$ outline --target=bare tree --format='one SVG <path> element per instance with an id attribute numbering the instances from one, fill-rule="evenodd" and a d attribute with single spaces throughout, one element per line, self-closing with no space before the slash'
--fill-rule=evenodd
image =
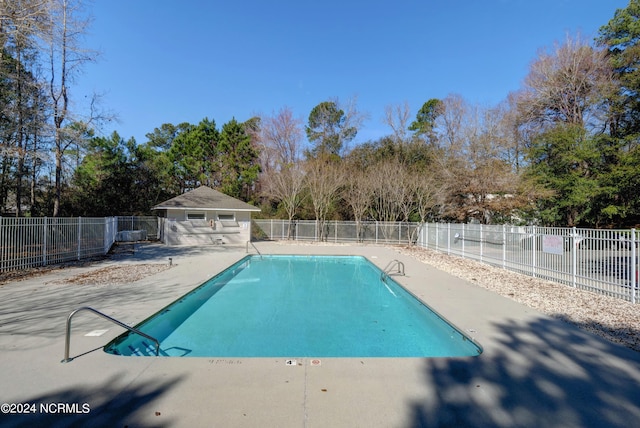
<path id="1" fill-rule="evenodd" d="M 344 113 L 344 129 L 354 129 L 358 131 L 361 129 L 363 124 L 369 117 L 368 113 L 360 110 L 357 105 L 358 101 L 358 97 L 355 95 L 342 102 L 336 97 L 334 101 Z M 345 144 L 343 146 L 343 151 L 348 151 L 349 149 L 348 145 L 351 140 L 343 140 Z"/>
<path id="2" fill-rule="evenodd" d="M 509 94 L 506 100 L 496 107 L 496 109 L 501 117 L 500 122 L 500 142 L 504 149 L 503 154 L 504 158 L 512 167 L 517 175 L 525 164 L 526 148 L 532 138 L 530 128 L 522 123 L 521 117 L 518 113 L 518 93 L 514 93 Z"/>
<path id="3" fill-rule="evenodd" d="M 393 231 L 393 227 L 388 224 L 402 219 L 406 200 L 409 194 L 409 190 L 406 185 L 407 180 L 403 164 L 396 157 L 379 161 L 374 167 L 369 169 L 369 180 L 371 184 L 373 193 L 373 202 L 370 208 L 372 216 L 378 220 L 383 222 L 388 225 L 382 228 L 383 236 L 388 239 Z"/>
<path id="4" fill-rule="evenodd" d="M 346 203 L 351 207 L 354 219 L 356 223 L 356 237 L 359 242 L 362 238 L 362 222 L 370 206 L 373 194 L 373 190 L 367 172 L 353 165 L 346 168 L 346 173 L 348 178 L 345 182 L 343 187 L 342 196 Z"/>
<path id="5" fill-rule="evenodd" d="M 42 115 L 35 113 L 41 109 L 40 84 L 37 74 L 37 41 L 47 28 L 48 2 L 35 0 L 26 0 L 17 2 L 0 1 L 0 76 L 3 82 L 0 127 L 2 131 L 2 144 L 5 157 L 5 165 L 14 164 L 14 183 L 16 216 L 22 216 L 23 198 L 26 188 L 24 181 L 28 177 L 28 168 L 31 163 L 30 156 L 34 159 L 39 156 L 32 148 L 37 147 L 39 141 L 31 141 L 38 136 L 31 130 L 43 128 Z M 11 180 L 6 180 L 3 173 L 1 190 L 3 203 L 7 192 L 3 185 Z"/>
<path id="6" fill-rule="evenodd" d="M 272 170 L 265 176 L 263 184 L 263 194 L 268 197 L 281 203 L 287 213 L 288 219 L 288 224 L 287 239 L 291 239 L 292 231 L 292 223 L 298 209 L 304 200 L 304 195 L 303 191 L 305 182 L 305 177 L 303 173 L 300 169 L 298 163 L 293 163 L 276 170 Z"/>
<path id="7" fill-rule="evenodd" d="M 385 112 L 383 122 L 391 128 L 394 142 L 401 147 L 407 142 L 408 124 L 410 120 L 410 110 L 408 102 L 406 100 L 403 104 L 395 105 L 387 105 L 385 108 Z"/>
<path id="8" fill-rule="evenodd" d="M 525 120 L 542 124 L 563 123 L 581 126 L 595 126 L 600 120 L 599 110 L 614 88 L 613 81 L 613 74 L 604 49 L 597 50 L 578 37 L 574 38 L 568 36 L 563 44 L 555 44 L 553 48 L 540 51 L 537 58 L 531 65 L 529 73 L 525 78 L 523 91 L 519 101 L 520 110 Z"/>
<path id="9" fill-rule="evenodd" d="M 305 184 L 308 191 L 313 206 L 319 233 L 318 239 L 322 241 L 326 239 L 326 233 L 325 226 L 328 214 L 335 202 L 339 194 L 339 190 L 344 181 L 344 171 L 339 164 L 320 158 L 313 158 L 306 161 L 304 165 L 305 171 Z"/>
<path id="10" fill-rule="evenodd" d="M 92 102 L 92 118 L 83 121 L 79 118 L 72 115 L 69 90 L 74 78 L 83 65 L 96 59 L 97 54 L 82 47 L 80 43 L 89 26 L 89 20 L 82 17 L 83 7 L 82 0 L 51 0 L 51 29 L 48 35 L 47 42 L 49 46 L 49 93 L 51 101 L 54 130 L 55 169 L 55 188 L 53 216 L 59 215 L 60 208 L 63 173 L 63 158 L 66 151 L 69 147 L 78 141 L 79 136 L 74 129 L 64 126 L 70 120 L 76 123 L 83 122 L 87 125 L 95 119 L 93 107 L 96 105 Z"/>
<path id="11" fill-rule="evenodd" d="M 413 184 L 415 201 L 415 210 L 420 219 L 420 223 L 425 223 L 429 214 L 441 199 L 442 193 L 442 187 L 437 178 L 435 172 L 428 170 L 412 176 L 413 180 Z"/>
<path id="12" fill-rule="evenodd" d="M 29 38 L 39 35 L 46 27 L 50 0 L 32 0 L 10 1 L 5 0 L 0 2 L 0 44 L 4 47 L 11 43 L 11 39 L 16 37 Z"/>
<path id="13" fill-rule="evenodd" d="M 267 173 L 272 170 L 277 170 L 283 167 L 297 162 L 301 156 L 303 133 L 303 125 L 302 120 L 293 116 L 292 110 L 288 107 L 283 107 L 273 116 L 261 117 L 260 124 L 260 140 L 262 144 L 263 162 L 262 169 Z"/>
<path id="14" fill-rule="evenodd" d="M 513 146 L 512 138 L 514 138 L 512 126 L 506 116 L 507 109 L 501 108 L 487 108 L 468 104 L 457 95 L 443 99 L 444 112 L 438 119 L 440 136 L 439 140 L 443 142 L 440 154 L 436 159 L 438 163 L 439 179 L 446 190 L 447 197 L 443 207 L 443 214 L 462 222 L 474 218 L 484 223 L 492 221 L 496 215 L 508 217 L 521 200 L 518 196 L 520 180 L 510 160 L 510 151 Z"/>
<path id="15" fill-rule="evenodd" d="M 438 140 L 441 144 L 446 154 L 450 155 L 460 153 L 464 150 L 464 142 L 463 126 L 465 118 L 467 114 L 468 106 L 465 100 L 460 95 L 452 94 L 441 100 L 441 109 L 442 113 L 437 117 L 436 122 Z"/>

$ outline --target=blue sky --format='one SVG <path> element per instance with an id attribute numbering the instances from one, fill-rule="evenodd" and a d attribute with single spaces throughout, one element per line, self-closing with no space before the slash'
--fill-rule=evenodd
<path id="1" fill-rule="evenodd" d="M 382 122 L 385 105 L 409 102 L 412 118 L 425 101 L 455 93 L 472 103 L 490 106 L 504 100 L 509 92 L 517 90 L 539 50 L 576 33 L 591 40 L 613 16 L 616 9 L 627 7 L 628 0 L 370 0 L 366 1 L 334 0 L 259 0 L 237 1 L 98 0 L 90 7 L 94 20 L 84 45 L 102 52 L 97 62 L 86 66 L 71 92 L 79 100 L 94 92 L 103 94 L 102 107 L 116 113 L 120 121 L 107 124 L 102 131 L 106 135 L 115 130 L 125 139 L 134 137 L 138 143 L 146 142 L 145 135 L 164 123 L 198 122 L 207 116 L 220 126 L 234 117 L 241 122 L 259 114 L 271 115 L 287 105 L 305 123 L 312 108 L 322 101 L 336 97 L 344 101 L 357 96 L 358 108 L 369 116 L 354 143 L 362 142 L 391 133 Z"/>

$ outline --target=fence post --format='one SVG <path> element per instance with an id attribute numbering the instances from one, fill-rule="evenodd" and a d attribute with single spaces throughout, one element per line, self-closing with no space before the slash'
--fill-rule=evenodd
<path id="1" fill-rule="evenodd" d="M 435 225 L 435 250 L 439 250 L 439 223 L 436 222 Z"/>
<path id="2" fill-rule="evenodd" d="M 78 221 L 77 232 L 78 236 L 77 237 L 77 260 L 80 260 L 81 258 L 81 217 L 78 217 Z"/>
<path id="3" fill-rule="evenodd" d="M 104 240 L 103 246 L 104 254 L 107 254 L 112 245 L 115 238 L 115 225 L 113 224 L 117 222 L 117 217 L 105 217 Z"/>
<path id="4" fill-rule="evenodd" d="M 375 243 L 378 244 L 378 222 L 376 219 L 375 224 Z"/>
<path id="5" fill-rule="evenodd" d="M 577 285 L 577 277 L 576 279 L 577 271 L 577 230 L 575 226 L 572 229 L 572 236 L 570 240 L 572 259 L 571 273 L 572 275 L 572 286 L 575 288 Z"/>
<path id="6" fill-rule="evenodd" d="M 42 265 L 45 266 L 47 265 L 47 228 L 48 226 L 47 217 L 44 217 L 43 222 L 43 244 Z"/>
<path id="7" fill-rule="evenodd" d="M 422 246 L 425 248 L 429 248 L 427 240 L 428 238 L 428 222 L 426 222 L 423 224 L 422 233 L 423 237 L 422 238 Z"/>
<path id="8" fill-rule="evenodd" d="M 532 275 L 533 277 L 537 277 L 536 270 L 536 264 L 537 242 L 537 234 L 536 225 L 532 226 L 532 243 L 531 247 L 532 251 Z"/>
<path id="9" fill-rule="evenodd" d="M 447 223 L 447 254 L 450 255 L 451 253 L 450 237 L 451 233 L 451 224 L 449 223 Z"/>
<path id="10" fill-rule="evenodd" d="M 506 236 L 506 227 L 504 223 L 502 226 L 502 240 L 503 244 L 502 249 L 502 255 L 503 269 L 506 269 L 506 249 L 507 245 Z"/>
<path id="11" fill-rule="evenodd" d="M 480 224 L 480 260 L 482 263 L 483 259 L 483 224 Z"/>
<path id="12" fill-rule="evenodd" d="M 631 302 L 635 304 L 637 299 L 636 287 L 638 286 L 638 266 L 636 246 L 637 242 L 636 235 L 636 229 L 632 227 L 631 232 L 631 260 L 629 261 L 630 267 L 630 271 L 629 273 L 631 277 L 630 279 L 631 291 Z"/>

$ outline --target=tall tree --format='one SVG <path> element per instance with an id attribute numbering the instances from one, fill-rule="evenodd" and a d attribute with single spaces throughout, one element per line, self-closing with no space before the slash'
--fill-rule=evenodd
<path id="1" fill-rule="evenodd" d="M 49 46 L 49 90 L 54 128 L 55 178 L 55 190 L 53 210 L 53 217 L 59 216 L 63 182 L 63 158 L 68 148 L 77 142 L 78 137 L 73 128 L 65 126 L 71 117 L 73 122 L 81 122 L 78 117 L 74 118 L 70 109 L 70 89 L 74 78 L 84 65 L 96 58 L 96 53 L 82 47 L 81 42 L 88 30 L 89 21 L 83 14 L 83 5 L 82 0 L 51 0 L 49 31 L 46 40 Z"/>
<path id="2" fill-rule="evenodd" d="M 524 88 L 520 101 L 520 109 L 526 120 L 545 126 L 559 123 L 582 126 L 590 129 L 601 126 L 604 108 L 614 88 L 612 71 L 604 50 L 594 48 L 579 38 L 567 38 L 563 44 L 556 44 L 553 49 L 540 51 L 524 81 Z"/>
<path id="3" fill-rule="evenodd" d="M 47 1 L 25 0 L 18 2 L 0 2 L 0 96 L 2 100 L 0 107 L 0 129 L 4 155 L 0 194 L 3 208 L 9 191 L 6 185 L 13 182 L 12 190 L 15 196 L 15 212 L 17 216 L 22 216 L 22 206 L 26 205 L 29 186 L 28 181 L 31 176 L 29 169 L 40 154 L 35 151 L 39 146 L 40 134 L 33 131 L 44 128 L 43 116 L 38 113 L 42 110 L 41 101 L 40 82 L 36 74 L 38 59 L 37 41 L 46 29 L 46 19 L 49 13 Z M 5 176 L 9 172 L 13 177 Z M 32 199 L 30 205 L 34 205 Z"/>
<path id="4" fill-rule="evenodd" d="M 385 106 L 385 113 L 383 122 L 391 128 L 393 141 L 399 146 L 402 147 L 407 141 L 408 123 L 410 116 L 410 111 L 408 103 L 406 100 L 403 104 L 397 105 L 389 105 Z"/>
<path id="5" fill-rule="evenodd" d="M 207 185 L 213 187 L 219 186 L 221 181 L 219 164 L 216 159 L 219 155 L 218 146 L 220 139 L 220 133 L 216 127 L 215 121 L 205 118 L 196 125 L 181 124 L 182 131 L 172 140 L 168 154 L 171 165 L 171 172 L 177 183 L 181 193 L 196 188 L 201 185 Z"/>
<path id="6" fill-rule="evenodd" d="M 606 161 L 601 180 L 603 193 L 595 200 L 600 220 L 619 227 L 636 225 L 640 218 L 640 195 L 637 191 L 638 185 L 637 172 L 640 168 L 640 145 L 638 137 L 640 136 L 640 0 L 630 0 L 627 7 L 616 11 L 613 18 L 601 28 L 597 43 L 606 49 L 610 63 L 618 84 L 617 91 L 610 97 L 608 114 L 606 119 L 609 131 L 609 138 L 601 137 L 603 143 L 601 150 Z"/>
<path id="7" fill-rule="evenodd" d="M 436 119 L 443 113 L 443 103 L 438 99 L 430 99 L 426 102 L 425 102 L 418 112 L 414 121 L 410 124 L 408 129 L 414 132 L 415 136 L 423 138 L 430 142 L 435 138 L 433 131 L 436 123 Z"/>
<path id="8" fill-rule="evenodd" d="M 238 123 L 234 117 L 232 120 L 223 125 L 218 146 L 218 161 L 221 174 L 220 185 L 222 193 L 247 201 L 254 195 L 252 193 L 260 171 L 260 167 L 258 163 L 258 151 L 252 141 L 251 137 L 245 130 L 244 124 Z"/>
<path id="9" fill-rule="evenodd" d="M 538 137 L 530 149 L 531 166 L 527 174 L 532 174 L 534 180 L 540 183 L 553 192 L 550 196 L 539 200 L 539 214 L 544 224 L 572 227 L 590 223 L 589 219 L 594 217 L 593 209 L 593 200 L 598 197 L 602 191 L 599 178 L 597 173 L 601 166 L 600 162 L 602 158 L 597 144 L 598 140 L 586 132 L 584 128 L 576 124 L 563 124 L 557 126 Z"/>
<path id="10" fill-rule="evenodd" d="M 608 60 L 606 50 L 594 48 L 579 38 L 568 38 L 563 45 L 555 45 L 552 50 L 543 50 L 532 64 L 519 100 L 520 121 L 522 128 L 533 132 L 528 153 L 529 170 L 527 175 L 550 192 L 552 196 L 539 199 L 538 206 L 545 224 L 577 226 L 595 224 L 602 215 L 598 210 L 595 201 L 604 207 L 611 191 L 603 185 L 611 165 L 607 165 L 618 157 L 614 154 L 622 145 L 614 140 L 603 138 L 603 133 L 611 122 L 611 107 L 615 98 L 615 82 L 611 65 Z"/>
<path id="11" fill-rule="evenodd" d="M 304 174 L 302 170 L 300 161 L 302 146 L 302 121 L 294 117 L 291 108 L 285 107 L 272 116 L 261 117 L 259 131 L 261 176 L 260 181 L 262 185 L 262 194 L 271 200 L 279 203 L 286 213 L 288 220 L 287 238 L 291 239 L 292 229 L 292 222 L 305 198 L 304 190 Z"/>
<path id="12" fill-rule="evenodd" d="M 172 148 L 174 141 L 181 133 L 189 131 L 193 126 L 185 122 L 177 125 L 168 123 L 162 124 L 159 128 L 155 128 L 153 132 L 146 134 L 147 141 L 141 146 L 137 148 L 138 154 L 142 160 L 144 167 L 153 178 L 158 181 L 157 187 L 149 190 L 154 193 L 154 197 L 150 195 L 150 199 L 154 201 L 160 201 L 168 199 L 173 196 L 179 195 L 184 187 L 180 181 L 176 173 L 177 167 L 174 163 L 175 159 L 178 155 Z"/>
<path id="13" fill-rule="evenodd" d="M 509 124 L 504 117 L 504 110 L 496 108 L 487 108 L 467 103 L 463 98 L 457 95 L 449 95 L 441 101 L 441 112 L 436 121 L 434 131 L 440 146 L 432 152 L 432 161 L 438 167 L 430 169 L 437 184 L 440 209 L 443 216 L 460 221 L 475 219 L 484 223 L 494 221 L 498 218 L 509 219 L 524 202 L 519 196 L 520 178 L 515 172 L 513 165 L 508 161 L 511 144 L 504 126 Z M 445 197 L 441 198 L 443 188 Z"/>
<path id="14" fill-rule="evenodd" d="M 261 151 L 261 163 L 263 171 L 267 173 L 272 170 L 277 170 L 299 161 L 301 157 L 303 132 L 302 129 L 302 120 L 294 117 L 291 109 L 287 107 L 282 107 L 275 115 L 262 117 L 260 121 L 260 140 L 262 144 Z"/>
<path id="15" fill-rule="evenodd" d="M 598 45 L 605 47 L 608 53 L 608 57 L 619 83 L 617 94 L 611 100 L 612 104 L 609 121 L 611 135 L 616 138 L 631 135 L 636 135 L 640 133 L 640 0 L 630 0 L 627 7 L 616 11 L 613 18 L 599 30 Z"/>
<path id="16" fill-rule="evenodd" d="M 87 216 L 106 216 L 118 214 L 138 214 L 133 206 L 132 202 L 140 196 L 140 192 L 133 185 L 135 170 L 129 159 L 129 155 L 135 148 L 135 140 L 124 141 L 115 131 L 109 138 L 97 137 L 90 140 L 87 146 L 87 153 L 75 172 L 73 182 L 75 190 L 72 194 L 69 210 L 76 215 Z"/>
<path id="17" fill-rule="evenodd" d="M 169 123 L 164 123 L 158 128 L 154 128 L 153 132 L 145 134 L 147 139 L 146 146 L 158 151 L 165 151 L 170 149 L 175 138 L 182 132 L 189 130 L 190 124 L 186 122 L 176 125 Z"/>
<path id="18" fill-rule="evenodd" d="M 329 156 L 336 158 L 341 156 L 346 144 L 355 138 L 364 116 L 356 110 L 355 100 L 351 100 L 347 105 L 346 110 L 341 108 L 338 101 L 326 101 L 319 104 L 313 108 L 309 116 L 306 128 L 306 133 L 309 141 L 314 146 L 306 153 L 308 158 L 324 157 Z"/>

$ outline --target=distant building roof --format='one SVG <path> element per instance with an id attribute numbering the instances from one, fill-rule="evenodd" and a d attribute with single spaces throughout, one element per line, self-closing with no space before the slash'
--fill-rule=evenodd
<path id="1" fill-rule="evenodd" d="M 206 186 L 201 186 L 193 190 L 163 202 L 153 207 L 154 210 L 171 209 L 210 209 L 234 211 L 251 211 L 260 212 L 260 208 L 251 205 Z"/>

